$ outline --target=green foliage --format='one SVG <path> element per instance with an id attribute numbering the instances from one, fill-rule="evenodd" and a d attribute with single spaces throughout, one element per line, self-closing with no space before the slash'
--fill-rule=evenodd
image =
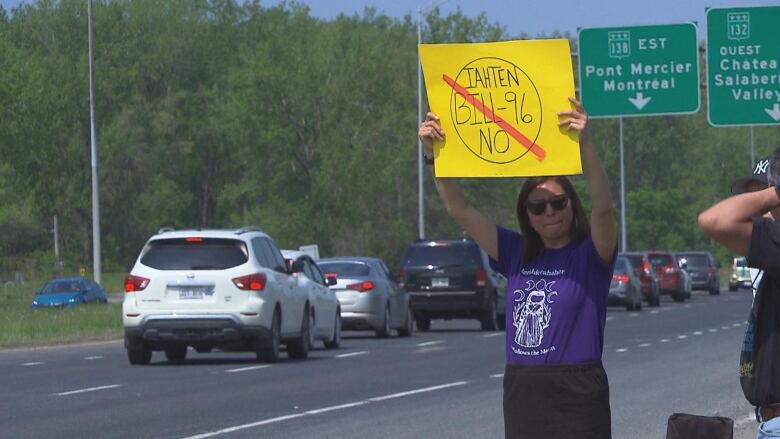
<path id="1" fill-rule="evenodd" d="M 417 237 L 417 38 L 415 17 L 392 19 L 369 8 L 362 14 L 325 21 L 310 16 L 307 7 L 293 1 L 267 8 L 256 1 L 219 0 L 121 1 L 106 0 L 94 2 L 94 63 L 103 267 L 124 272 L 131 266 L 145 240 L 160 227 L 227 227 L 258 224 L 287 249 L 317 242 L 324 256 L 347 254 L 381 256 L 394 269 L 406 244 Z M 0 231 L 0 280 L 8 279 L 13 271 L 50 273 L 53 262 L 52 217 L 57 214 L 66 268 L 92 267 L 92 206 L 86 3 L 80 0 L 40 1 L 0 13 Z M 728 194 L 730 181 L 750 171 L 749 137 L 747 129 L 711 129 L 703 112 L 693 116 L 625 119 L 624 132 L 629 249 L 715 250 L 724 263 L 729 256 L 703 237 L 696 226 L 696 213 Z M 424 17 L 422 39 L 426 42 L 472 42 L 508 39 L 504 29 L 481 15 L 471 19 L 459 12 L 443 16 L 435 9 Z M 515 179 L 473 180 L 463 182 L 469 199 L 499 224 L 516 228 L 515 201 L 521 182 Z M 618 125 L 615 119 L 593 121 L 594 136 L 612 183 L 616 219 L 620 217 Z M 426 237 L 460 237 L 460 231 L 442 208 L 426 168 L 424 181 Z M 778 127 L 755 128 L 758 156 L 771 152 L 780 137 Z M 590 203 L 584 178 L 574 179 L 586 206 Z"/>

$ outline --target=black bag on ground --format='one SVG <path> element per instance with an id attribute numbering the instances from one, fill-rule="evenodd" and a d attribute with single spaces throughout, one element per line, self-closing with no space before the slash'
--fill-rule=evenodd
<path id="1" fill-rule="evenodd" d="M 727 417 L 705 416 L 695 415 L 680 413 L 674 413 L 668 419 L 666 439 L 733 439 L 733 420 Z"/>
<path id="2" fill-rule="evenodd" d="M 746 399 L 754 406 L 761 406 L 775 404 L 780 402 L 780 295 L 776 276 L 765 271 L 753 302 L 746 329 L 740 354 L 739 374 L 741 386 Z"/>

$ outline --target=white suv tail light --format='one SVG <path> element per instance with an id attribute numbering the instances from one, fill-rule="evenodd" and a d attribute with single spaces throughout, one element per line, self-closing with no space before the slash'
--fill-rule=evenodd
<path id="1" fill-rule="evenodd" d="M 267 282 L 267 278 L 265 274 L 261 273 L 255 273 L 253 274 L 231 279 L 236 286 L 236 287 L 242 290 L 261 291 L 263 290 Z"/>
<path id="2" fill-rule="evenodd" d="M 150 281 L 149 279 L 140 276 L 128 275 L 125 280 L 124 285 L 125 292 L 130 292 L 141 291 L 145 289 L 148 285 Z"/>

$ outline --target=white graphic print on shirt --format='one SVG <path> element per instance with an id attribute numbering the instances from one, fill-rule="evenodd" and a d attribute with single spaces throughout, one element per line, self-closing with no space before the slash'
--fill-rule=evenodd
<path id="1" fill-rule="evenodd" d="M 549 325 L 551 314 L 550 304 L 554 303 L 553 299 L 558 293 L 552 289 L 556 281 L 547 282 L 544 278 L 536 282 L 528 279 L 526 288 L 527 292 L 523 290 L 517 290 L 513 292 L 515 304 L 513 311 L 513 325 L 516 327 L 514 341 L 517 345 L 528 348 L 534 348 L 540 346 L 544 337 L 544 331 Z"/>

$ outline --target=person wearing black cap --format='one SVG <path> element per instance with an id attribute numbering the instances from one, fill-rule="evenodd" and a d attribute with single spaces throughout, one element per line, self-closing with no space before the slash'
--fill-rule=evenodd
<path id="1" fill-rule="evenodd" d="M 749 192 L 754 192 L 766 189 L 769 185 L 767 174 L 771 156 L 761 158 L 753 167 L 752 175 L 735 180 L 731 187 L 731 193 L 737 195 Z M 754 267 L 749 267 L 749 271 L 750 275 L 752 292 L 754 296 L 761 279 L 762 271 Z M 770 211 L 763 215 L 769 218 L 780 218 L 780 209 L 776 212 Z"/>
<path id="2" fill-rule="evenodd" d="M 731 193 L 736 195 L 748 192 L 753 192 L 768 188 L 767 172 L 769 165 L 770 157 L 764 157 L 757 162 L 753 168 L 753 171 L 751 175 L 737 180 L 731 185 Z"/>
<path id="3" fill-rule="evenodd" d="M 754 168 L 751 176 L 736 181 L 730 189 L 734 195 L 713 205 L 698 216 L 698 224 L 707 235 L 736 253 L 746 256 L 748 265 L 760 269 L 764 273 L 758 285 L 749 317 L 740 357 L 740 382 L 746 399 L 756 407 L 756 416 L 758 423 L 757 439 L 780 437 L 780 361 L 780 332 L 776 329 L 780 320 L 780 188 L 777 183 L 780 178 L 780 148 L 769 158 L 760 160 Z"/>

